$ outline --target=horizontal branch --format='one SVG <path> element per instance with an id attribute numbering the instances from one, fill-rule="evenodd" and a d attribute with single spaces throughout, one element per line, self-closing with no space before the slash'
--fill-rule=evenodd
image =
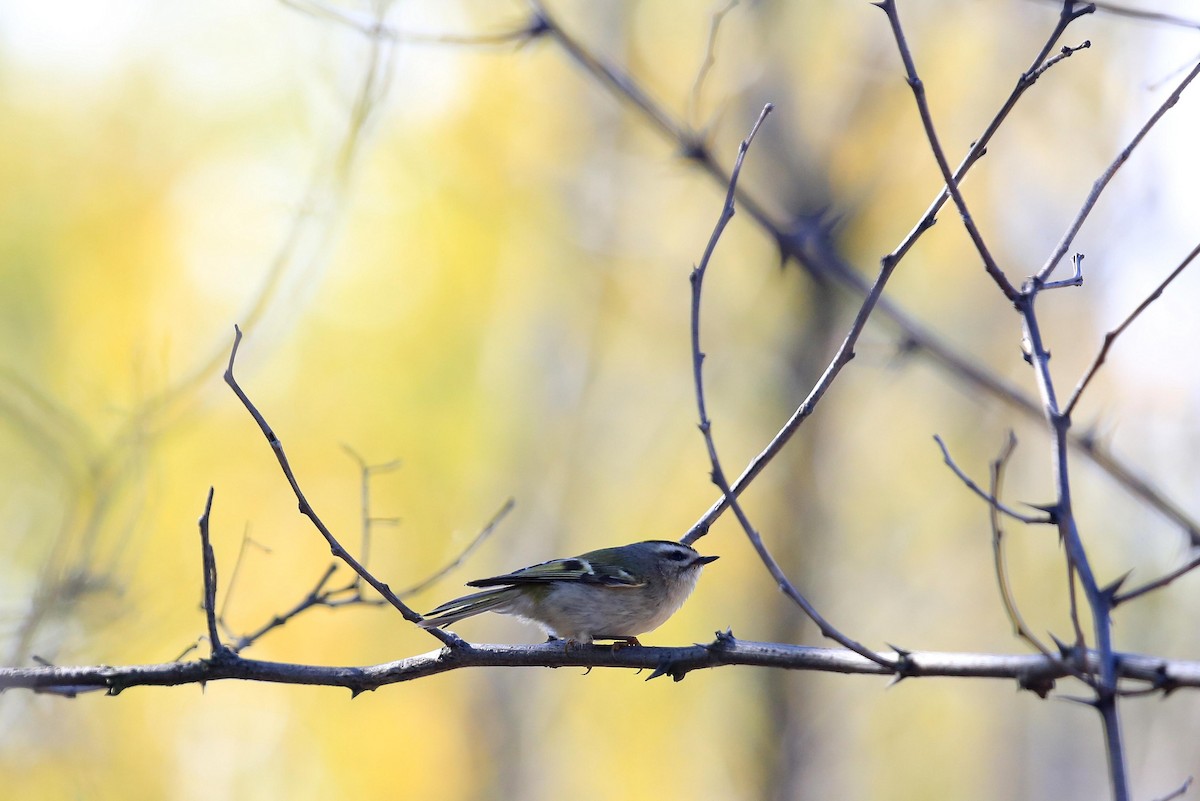
<path id="1" fill-rule="evenodd" d="M 383 664 L 359 667 L 316 666 L 254 660 L 228 654 L 217 659 L 122 667 L 112 666 L 0 668 L 0 690 L 19 688 L 68 696 L 101 689 L 111 696 L 131 687 L 197 684 L 229 679 L 289 684 L 344 687 L 356 693 L 463 668 L 486 667 L 606 667 L 653 671 L 647 678 L 668 675 L 678 681 L 695 669 L 740 665 L 848 674 L 895 675 L 886 668 L 848 650 L 736 640 L 730 633 L 719 633 L 713 642 L 685 647 L 656 647 L 564 644 L 556 641 L 537 645 L 466 645 L 434 651 Z M 903 677 L 951 677 L 1016 680 L 1021 687 L 1046 695 L 1056 680 L 1071 675 L 1072 669 L 1093 672 L 1099 664 L 1095 652 L 1070 665 L 1040 654 L 1012 655 L 936 652 L 882 653 L 903 666 Z M 1200 662 L 1176 661 L 1135 654 L 1119 654 L 1117 663 L 1121 678 L 1147 683 L 1147 688 L 1167 692 L 1183 687 L 1200 688 Z"/>

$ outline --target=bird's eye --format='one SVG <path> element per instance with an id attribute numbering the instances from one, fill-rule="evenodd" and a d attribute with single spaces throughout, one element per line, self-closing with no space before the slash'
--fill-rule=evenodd
<path id="1" fill-rule="evenodd" d="M 672 550 L 667 554 L 667 558 L 674 561 L 684 561 L 688 557 L 687 553 L 679 550 Z"/>

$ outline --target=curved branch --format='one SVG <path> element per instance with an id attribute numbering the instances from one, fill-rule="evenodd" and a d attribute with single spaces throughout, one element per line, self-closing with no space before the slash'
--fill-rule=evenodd
<path id="1" fill-rule="evenodd" d="M 299 511 L 309 519 L 328 544 L 334 557 L 343 561 L 395 608 L 410 622 L 417 623 L 423 619 L 420 614 L 409 607 L 384 583 L 375 577 L 345 549 L 319 517 L 305 496 L 294 474 L 280 441 L 265 419 L 236 381 L 233 370 L 242 335 L 241 329 L 235 326 L 235 337 L 224 376 L 225 381 L 234 392 L 251 415 L 268 441 L 299 504 Z M 433 628 L 425 630 L 448 646 L 459 647 L 464 645 L 463 641 L 451 632 Z"/>

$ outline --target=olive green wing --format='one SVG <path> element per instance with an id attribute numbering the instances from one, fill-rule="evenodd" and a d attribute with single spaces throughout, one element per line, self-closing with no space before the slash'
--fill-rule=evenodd
<path id="1" fill-rule="evenodd" d="M 506 585 L 537 584 L 553 582 L 574 582 L 616 587 L 642 587 L 646 583 L 637 579 L 626 570 L 599 560 L 578 557 L 547 561 L 506 574 L 467 582 L 468 586 L 483 587 Z"/>

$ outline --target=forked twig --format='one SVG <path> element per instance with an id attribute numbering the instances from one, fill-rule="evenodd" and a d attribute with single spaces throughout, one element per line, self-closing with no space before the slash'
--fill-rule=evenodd
<path id="1" fill-rule="evenodd" d="M 229 649 L 238 654 L 252 645 L 272 631 L 283 626 L 310 609 L 318 607 L 331 607 L 358 604 L 377 606 L 385 602 L 381 599 L 367 599 L 362 597 L 358 590 L 357 582 L 350 585 L 333 589 L 326 589 L 326 585 L 337 569 L 338 563 L 334 562 L 329 564 L 319 578 L 315 586 L 296 604 L 290 609 L 273 617 L 254 631 L 241 635 L 233 635 L 224 619 L 220 621 L 228 636 L 233 637 L 233 643 Z M 338 599 L 337 596 L 351 591 L 355 594 L 345 599 Z"/>
<path id="2" fill-rule="evenodd" d="M 907 82 L 912 90 L 924 131 L 946 187 L 958 210 L 965 228 L 984 264 L 985 269 L 1008 299 L 1014 302 L 1020 294 L 995 261 L 970 213 L 957 181 L 938 138 L 925 92 L 924 85 L 917 72 L 914 61 L 901 25 L 895 0 L 881 0 L 874 4 L 886 13 L 906 74 Z"/>
<path id="3" fill-rule="evenodd" d="M 955 474 L 966 487 L 986 502 L 993 511 L 998 511 L 1020 522 L 1027 524 L 1048 524 L 1053 522 L 1053 518 L 1049 515 L 1038 517 L 1022 514 L 1000 502 L 994 489 L 990 493 L 984 490 L 961 469 L 953 459 L 940 435 L 934 435 L 934 439 L 942 453 L 944 462 Z M 1015 439 L 1010 432 L 1011 439 L 1003 458 L 1007 459 L 1008 455 L 1015 446 Z M 993 463 L 993 481 L 995 481 L 995 463 Z"/>
<path id="4" fill-rule="evenodd" d="M 334 561 L 327 566 L 311 590 L 289 610 L 275 615 L 254 631 L 239 635 L 234 633 L 224 618 L 223 611 L 217 618 L 217 623 L 232 644 L 227 646 L 229 651 L 240 653 L 272 631 L 285 625 L 303 613 L 315 608 L 336 608 L 354 605 L 380 606 L 386 603 L 382 598 L 365 598 L 362 593 L 363 579 L 356 574 L 350 583 L 331 588 L 327 585 L 341 563 Z M 428 588 L 443 578 L 462 563 L 476 548 L 489 538 L 503 518 L 515 505 L 515 500 L 509 499 L 478 534 L 447 564 L 416 584 L 396 592 L 397 596 L 403 598 Z M 230 598 L 227 590 L 225 602 Z"/>
<path id="5" fill-rule="evenodd" d="M 360 560 L 364 566 L 369 564 L 371 532 L 373 526 L 379 524 L 397 525 L 400 518 L 388 517 L 376 517 L 371 514 L 370 493 L 370 480 L 375 474 L 390 472 L 399 468 L 401 462 L 395 459 L 381 464 L 370 464 L 350 446 L 343 443 L 342 448 L 358 465 L 360 472 L 360 515 L 361 541 Z"/>
<path id="6" fill-rule="evenodd" d="M 900 671 L 903 660 L 892 662 L 844 635 L 829 623 L 790 581 L 751 523 L 724 475 L 712 433 L 712 424 L 707 412 L 702 367 L 705 356 L 700 346 L 700 317 L 703 280 L 715 248 L 725 228 L 735 213 L 736 185 L 746 153 L 765 118 L 774 107 L 767 103 L 747 137 L 741 142 L 731 175 L 724 206 L 699 262 L 689 275 L 692 291 L 691 320 L 691 336 L 693 375 L 700 429 L 704 439 L 712 468 L 711 479 L 723 494 L 753 547 L 781 590 L 817 624 L 822 634 L 879 665 Z"/>
<path id="7" fill-rule="evenodd" d="M 375 577 L 344 548 L 316 513 L 304 494 L 293 472 L 279 439 L 259 411 L 236 381 L 233 370 L 242 335 L 240 328 L 235 325 L 235 337 L 224 378 L 255 421 L 270 445 L 287 481 L 298 501 L 300 512 L 308 518 L 326 541 L 334 557 L 343 561 L 395 608 L 410 622 L 417 623 L 422 620 L 421 616 L 402 601 L 386 584 Z M 451 632 L 435 628 L 423 628 L 447 646 L 458 647 L 464 645 L 463 641 Z"/>

